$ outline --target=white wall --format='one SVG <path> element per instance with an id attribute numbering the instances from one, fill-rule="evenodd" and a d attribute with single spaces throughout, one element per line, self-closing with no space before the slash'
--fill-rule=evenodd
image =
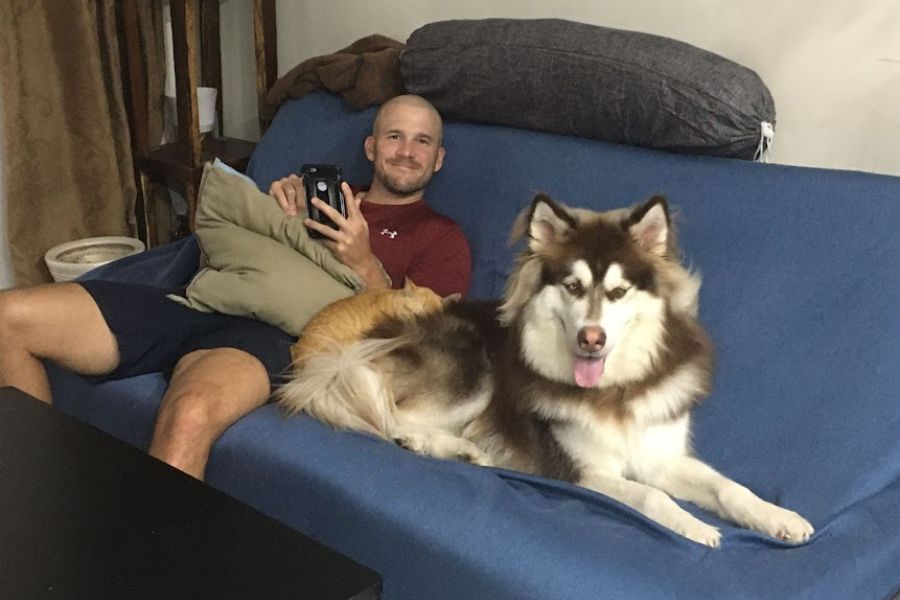
<path id="1" fill-rule="evenodd" d="M 223 88 L 222 104 L 223 112 L 224 134 L 234 137 L 255 140 L 259 137 L 258 118 L 256 96 L 256 72 L 253 37 L 253 2 L 249 0 L 222 0 L 220 4 L 220 27 Z M 293 19 L 289 5 L 285 10 L 288 19 L 283 22 L 279 16 L 277 23 L 279 27 L 286 27 Z M 293 65 L 301 60 L 285 59 Z M 282 8 L 279 1 L 276 6 L 276 12 Z M 290 36 L 289 26 L 285 36 Z M 280 77 L 287 69 L 278 73 Z M 290 6 L 296 2 L 287 2 Z"/>
<path id="2" fill-rule="evenodd" d="M 424 2 L 409 0 L 341 0 L 317 1 L 278 0 L 277 5 L 279 76 L 308 57 L 333 52 L 370 33 L 380 33 L 403 42 L 417 26 L 443 19 L 500 17 L 523 18 L 556 17 L 673 37 L 720 54 L 756 70 L 775 97 L 778 125 L 771 161 L 780 163 L 863 170 L 900 176 L 900 0 L 839 0 L 827 3 L 816 0 L 570 0 L 456 0 L 452 2 Z M 251 4 L 248 0 L 222 0 L 223 78 L 226 134 L 253 139 L 257 138 Z"/>

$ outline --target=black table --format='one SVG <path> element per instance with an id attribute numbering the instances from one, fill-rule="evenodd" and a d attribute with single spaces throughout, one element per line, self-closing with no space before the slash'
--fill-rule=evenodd
<path id="1" fill-rule="evenodd" d="M 128 598 L 245 598 L 374 599 L 380 597 L 380 577 L 372 571 L 290 529 L 276 521 L 87 424 L 70 417 L 13 388 L 0 388 L 0 598 L 11 600 L 22 598 Z"/>

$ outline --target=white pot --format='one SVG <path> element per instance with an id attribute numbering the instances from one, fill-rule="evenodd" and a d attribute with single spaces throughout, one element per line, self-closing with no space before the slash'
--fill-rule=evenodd
<path id="1" fill-rule="evenodd" d="M 134 238 L 119 236 L 105 236 L 101 237 L 86 238 L 65 243 L 56 246 L 47 251 L 44 258 L 48 268 L 54 280 L 58 282 L 69 281 L 95 268 L 121 258 L 143 251 L 145 247 L 144 243 Z"/>

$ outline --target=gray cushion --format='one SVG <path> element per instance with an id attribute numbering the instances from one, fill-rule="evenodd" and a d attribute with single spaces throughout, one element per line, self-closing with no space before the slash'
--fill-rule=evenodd
<path id="1" fill-rule="evenodd" d="M 428 98 L 445 116 L 465 120 L 493 123 L 587 137 L 672 151 L 752 159 L 757 154 L 763 130 L 772 132 L 763 122 L 775 125 L 774 99 L 755 72 L 720 56 L 685 43 L 663 37 L 555 19 L 528 20 L 488 19 L 447 21 L 428 24 L 413 32 L 401 57 L 401 71 L 408 91 Z"/>

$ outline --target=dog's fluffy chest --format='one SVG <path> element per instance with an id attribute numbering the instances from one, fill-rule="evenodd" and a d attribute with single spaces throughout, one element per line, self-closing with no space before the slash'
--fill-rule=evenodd
<path id="1" fill-rule="evenodd" d="M 674 420 L 651 425 L 643 425 L 632 417 L 612 414 L 603 415 L 585 406 L 570 407 L 568 419 L 555 421 L 551 426 L 554 438 L 577 467 L 582 470 L 586 468 L 599 469 L 608 474 L 631 478 L 640 477 L 648 470 L 666 462 L 670 457 L 683 455 L 688 452 L 689 429 L 689 415 L 685 414 Z"/>
<path id="2" fill-rule="evenodd" d="M 687 454 L 689 450 L 690 407 L 702 382 L 701 373 L 695 373 L 688 364 L 652 385 L 630 386 L 611 386 L 600 389 L 586 390 L 540 378 L 522 390 L 529 406 L 528 410 L 535 419 L 548 423 L 554 440 L 580 472 L 589 467 L 620 476 L 634 477 L 671 457 Z"/>

